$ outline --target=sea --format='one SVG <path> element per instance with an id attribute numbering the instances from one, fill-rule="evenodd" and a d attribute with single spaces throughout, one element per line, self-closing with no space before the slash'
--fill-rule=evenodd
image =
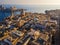
<path id="1" fill-rule="evenodd" d="M 9 7 L 16 6 L 14 7 L 19 8 L 26 9 L 26 12 L 39 13 L 45 13 L 46 10 L 53 10 L 60 9 L 60 5 L 16 5 L 8 4 L 4 4 L 6 5 L 1 5 L 6 8 L 11 8 Z M 4 18 L 5 18 L 11 15 L 11 13 L 5 13 L 5 14 L 2 12 L 0 12 L 0 22 L 4 20 Z"/>

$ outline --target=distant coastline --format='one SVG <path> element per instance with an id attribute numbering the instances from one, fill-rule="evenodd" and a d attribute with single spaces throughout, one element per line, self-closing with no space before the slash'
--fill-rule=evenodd
<path id="1" fill-rule="evenodd" d="M 15 4 L 17 5 L 11 4 L 3 4 L 4 7 L 9 8 L 12 6 L 16 6 L 16 8 L 20 8 L 27 9 L 27 11 L 31 12 L 44 13 L 45 13 L 46 10 L 53 10 L 60 9 L 60 5 L 19 5 Z"/>

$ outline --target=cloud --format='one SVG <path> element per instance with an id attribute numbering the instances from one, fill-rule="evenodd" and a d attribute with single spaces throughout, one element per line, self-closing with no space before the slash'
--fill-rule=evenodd
<path id="1" fill-rule="evenodd" d="M 60 0 L 0 0 L 0 4 L 17 4 L 30 5 L 60 5 Z"/>

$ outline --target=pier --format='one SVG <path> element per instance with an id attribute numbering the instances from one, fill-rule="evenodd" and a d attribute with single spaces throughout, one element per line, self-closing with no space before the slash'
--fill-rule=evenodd
<path id="1" fill-rule="evenodd" d="M 14 15 L 15 12 L 20 12 L 20 15 L 24 15 L 24 11 L 26 11 L 26 9 L 18 9 L 14 6 L 9 8 L 7 8 L 0 6 L 0 12 L 7 13 L 11 13 L 11 15 Z"/>

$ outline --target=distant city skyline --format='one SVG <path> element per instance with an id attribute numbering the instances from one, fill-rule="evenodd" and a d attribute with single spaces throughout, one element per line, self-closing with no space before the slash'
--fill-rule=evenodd
<path id="1" fill-rule="evenodd" d="M 0 4 L 15 4 L 28 5 L 60 5 L 60 0 L 0 0 Z"/>

